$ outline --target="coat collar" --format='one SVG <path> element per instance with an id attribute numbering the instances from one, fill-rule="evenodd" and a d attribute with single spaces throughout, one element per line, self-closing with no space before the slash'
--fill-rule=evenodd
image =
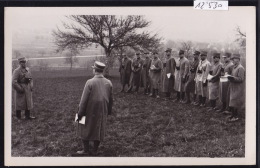
<path id="1" fill-rule="evenodd" d="M 103 74 L 97 74 L 93 77 L 96 78 L 104 78 Z"/>

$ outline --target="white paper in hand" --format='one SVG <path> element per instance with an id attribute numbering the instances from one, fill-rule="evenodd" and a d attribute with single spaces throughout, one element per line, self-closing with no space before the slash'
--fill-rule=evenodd
<path id="1" fill-rule="evenodd" d="M 169 79 L 171 75 L 171 73 L 168 73 L 167 76 Z"/>
<path id="2" fill-rule="evenodd" d="M 86 117 L 84 115 L 79 122 L 81 124 L 85 124 Z M 77 112 L 76 114 L 75 118 L 75 122 L 77 122 L 78 116 Z"/>
<path id="3" fill-rule="evenodd" d="M 207 80 L 210 80 L 214 77 L 212 75 L 208 74 Z"/>

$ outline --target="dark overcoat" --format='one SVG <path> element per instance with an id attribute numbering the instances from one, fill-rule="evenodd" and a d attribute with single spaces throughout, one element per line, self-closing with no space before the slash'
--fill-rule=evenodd
<path id="1" fill-rule="evenodd" d="M 133 86 L 140 86 L 141 82 L 141 73 L 143 61 L 141 58 L 134 58 L 131 65 L 131 69 L 132 71 L 130 79 L 130 85 Z"/>
<path id="2" fill-rule="evenodd" d="M 120 65 L 119 69 L 120 75 L 120 80 L 122 85 L 124 85 L 129 84 L 131 73 L 131 60 L 128 58 L 123 58 Z"/>
<path id="3" fill-rule="evenodd" d="M 170 58 L 166 58 L 166 62 L 164 64 L 162 75 L 162 92 L 172 92 L 174 89 L 174 77 L 176 65 L 175 59 L 172 57 L 168 57 Z M 167 74 L 171 74 L 170 78 L 167 77 Z"/>
<path id="4" fill-rule="evenodd" d="M 150 87 L 150 80 L 149 73 L 149 69 L 151 65 L 152 60 L 148 57 L 147 56 L 143 62 L 141 73 L 141 75 L 142 87 L 147 88 L 149 85 Z"/>
<path id="5" fill-rule="evenodd" d="M 32 97 L 33 83 L 31 72 L 30 73 L 28 66 L 27 68 L 17 67 L 19 68 L 15 69 L 13 73 L 12 84 L 15 91 L 15 100 L 14 98 L 15 104 L 15 109 L 18 110 L 31 110 L 33 107 L 33 101 Z M 27 79 L 31 78 L 30 79 L 30 80 Z"/>
<path id="6" fill-rule="evenodd" d="M 245 71 L 244 67 L 240 64 L 238 65 L 233 67 L 232 73 L 231 74 L 234 78 L 234 80 L 230 80 L 230 99 L 229 106 L 237 108 L 243 107 L 245 102 Z"/>
<path id="7" fill-rule="evenodd" d="M 112 86 L 112 85 L 111 81 L 107 79 L 102 75 L 95 75 L 93 78 L 88 80 L 85 85 L 82 96 L 80 101 L 78 114 L 82 116 L 86 116 L 86 118 L 85 125 L 81 124 L 78 124 L 78 129 L 77 129 L 79 137 L 84 140 L 94 140 L 103 141 L 105 135 L 107 122 L 107 114 L 111 114 L 113 101 Z"/>

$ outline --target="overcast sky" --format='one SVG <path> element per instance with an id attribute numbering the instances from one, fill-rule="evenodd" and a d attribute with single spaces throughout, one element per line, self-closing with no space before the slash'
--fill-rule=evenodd
<path id="1" fill-rule="evenodd" d="M 242 31 L 246 31 L 248 26 L 250 26 L 254 20 L 253 16 L 254 12 L 254 7 L 230 7 L 228 11 L 209 11 L 195 10 L 191 7 L 149 7 L 142 8 L 138 7 L 132 8 L 127 7 L 115 8 L 102 8 L 97 8 L 10 8 L 6 9 L 6 16 L 11 19 L 13 32 L 23 29 L 29 32 L 32 30 L 36 30 L 40 31 L 44 29 L 51 31 L 61 24 L 61 21 L 67 19 L 63 15 L 76 14 L 112 14 L 119 15 L 138 14 L 145 15 L 146 18 L 152 22 L 149 30 L 155 33 L 157 33 L 166 40 L 187 40 L 205 42 L 230 42 L 234 41 L 235 35 L 235 31 L 236 26 L 240 26 Z"/>

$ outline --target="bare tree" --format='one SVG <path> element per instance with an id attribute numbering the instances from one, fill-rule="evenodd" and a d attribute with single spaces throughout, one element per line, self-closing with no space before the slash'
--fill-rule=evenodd
<path id="1" fill-rule="evenodd" d="M 235 32 L 236 30 L 236 35 L 237 37 L 235 41 L 236 42 L 238 42 L 241 47 L 245 48 L 246 46 L 246 33 L 241 31 L 240 27 L 238 26 L 237 25 Z"/>
<path id="2" fill-rule="evenodd" d="M 190 41 L 186 41 L 188 42 L 182 42 L 181 45 L 181 49 L 185 51 L 185 56 L 188 57 L 191 55 L 192 49 L 192 42 Z"/>
<path id="3" fill-rule="evenodd" d="M 122 16 L 108 15 L 71 15 L 66 17 L 73 22 L 70 24 L 63 23 L 65 30 L 58 29 L 52 32 L 55 38 L 55 43 L 60 51 L 70 47 L 72 45 L 82 49 L 90 46 L 93 44 L 100 45 L 104 49 L 106 56 L 106 67 L 105 74 L 109 76 L 109 69 L 113 59 L 111 54 L 113 50 L 117 50 L 123 47 L 129 46 L 133 48 L 154 48 L 160 42 L 161 38 L 158 38 L 158 34 L 151 35 L 146 31 L 140 31 L 144 28 L 148 27 L 150 24 L 150 22 L 145 20 L 143 16 L 135 15 Z"/>
<path id="4" fill-rule="evenodd" d="M 77 62 L 78 62 L 78 60 L 76 56 L 77 53 L 78 55 L 79 51 L 75 48 L 70 48 L 68 52 L 67 51 L 66 55 L 67 59 L 66 57 L 65 62 L 66 63 L 70 64 L 70 70 L 72 70 L 73 64 Z"/>

